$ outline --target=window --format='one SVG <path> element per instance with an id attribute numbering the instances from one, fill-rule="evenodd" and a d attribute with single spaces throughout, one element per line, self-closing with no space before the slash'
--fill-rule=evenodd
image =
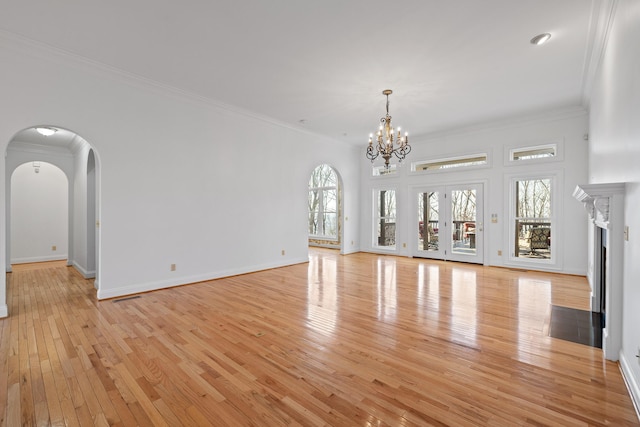
<path id="1" fill-rule="evenodd" d="M 552 228 L 552 190 L 553 182 L 552 178 L 538 178 L 536 179 L 517 179 L 513 181 L 513 199 L 514 236 L 513 240 L 514 244 L 513 257 L 521 259 L 542 260 L 551 260 L 552 250 L 551 242 L 553 237 Z"/>
<path id="2" fill-rule="evenodd" d="M 535 146 L 512 149 L 510 151 L 510 155 L 509 160 L 512 161 L 530 160 L 539 159 L 552 158 L 556 156 L 557 152 L 557 148 L 556 144 L 551 144 L 547 145 Z"/>
<path id="3" fill-rule="evenodd" d="M 309 196 L 308 200 L 309 206 L 309 236 L 315 238 L 334 239 L 338 239 L 338 184 L 337 173 L 329 166 L 324 164 L 317 167 L 312 173 L 309 183 Z"/>
<path id="4" fill-rule="evenodd" d="M 376 210 L 375 214 L 376 238 L 375 246 L 395 249 L 396 235 L 396 203 L 395 190 L 379 190 L 374 193 L 375 197 L 374 206 Z"/>
<path id="5" fill-rule="evenodd" d="M 418 250 L 423 251 L 438 251 L 439 247 L 439 237 L 438 235 L 440 227 L 439 218 L 439 212 L 440 208 L 439 203 L 439 191 L 426 191 L 418 193 L 418 229 L 419 235 Z"/>
<path id="6" fill-rule="evenodd" d="M 387 169 L 384 165 L 380 166 L 375 166 L 372 168 L 372 172 L 373 176 L 381 176 L 392 175 L 397 173 L 397 165 L 395 164 L 391 164 Z"/>
<path id="7" fill-rule="evenodd" d="M 487 165 L 488 160 L 486 152 L 481 154 L 476 154 L 459 157 L 438 159 L 412 163 L 412 171 L 420 171 L 447 170 L 456 168 Z"/>

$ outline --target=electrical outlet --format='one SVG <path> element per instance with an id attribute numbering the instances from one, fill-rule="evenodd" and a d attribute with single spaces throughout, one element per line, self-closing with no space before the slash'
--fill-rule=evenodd
<path id="1" fill-rule="evenodd" d="M 403 243 L 402 246 L 404 248 L 408 247 L 407 246 L 406 243 Z"/>
<path id="2" fill-rule="evenodd" d="M 170 271 L 176 271 L 176 264 L 171 264 L 170 269 Z"/>
<path id="3" fill-rule="evenodd" d="M 52 251 L 56 251 L 57 250 L 57 246 L 55 245 L 54 244 L 51 248 Z"/>
<path id="4" fill-rule="evenodd" d="M 281 252 L 282 256 L 286 255 L 285 254 L 285 250 L 283 248 Z"/>
<path id="5" fill-rule="evenodd" d="M 497 251 L 498 256 L 502 256 L 502 251 L 500 250 Z"/>

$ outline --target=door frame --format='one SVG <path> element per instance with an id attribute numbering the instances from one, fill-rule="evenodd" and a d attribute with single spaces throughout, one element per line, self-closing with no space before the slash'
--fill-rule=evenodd
<path id="1" fill-rule="evenodd" d="M 471 180 L 467 181 L 444 182 L 409 186 L 409 228 L 410 232 L 409 241 L 410 246 L 409 251 L 409 256 L 422 258 L 443 260 L 448 261 L 456 261 L 488 265 L 487 249 L 488 239 L 484 239 L 484 232 L 486 228 L 485 213 L 488 207 L 488 199 L 485 194 L 485 190 L 488 186 L 486 180 Z M 480 203 L 476 203 L 476 232 L 479 233 L 476 237 L 476 254 L 473 258 L 463 255 L 454 254 L 451 249 L 451 241 L 447 240 L 446 247 L 440 246 L 438 251 L 422 251 L 418 249 L 419 241 L 419 233 L 415 233 L 414 225 L 419 223 L 418 212 L 418 202 L 417 195 L 423 192 L 428 191 L 446 192 L 449 198 L 450 192 L 465 186 L 473 186 L 480 194 Z M 447 205 L 446 217 L 450 216 L 450 207 Z M 451 229 L 450 223 L 446 229 Z"/>

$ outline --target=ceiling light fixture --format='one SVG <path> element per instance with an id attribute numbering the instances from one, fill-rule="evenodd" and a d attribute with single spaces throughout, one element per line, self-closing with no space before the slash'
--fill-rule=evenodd
<path id="1" fill-rule="evenodd" d="M 36 127 L 36 131 L 40 134 L 44 136 L 50 136 L 56 133 L 57 131 L 58 130 L 53 128 L 47 127 Z"/>
<path id="2" fill-rule="evenodd" d="M 373 145 L 374 135 L 370 133 L 369 142 L 365 156 L 373 162 L 380 154 L 385 160 L 385 168 L 389 169 L 390 166 L 389 161 L 393 154 L 402 162 L 411 150 L 408 140 L 408 133 L 401 137 L 401 129 L 397 128 L 397 136 L 395 136 L 395 131 L 391 123 L 392 118 L 389 114 L 389 95 L 392 94 L 392 90 L 388 89 L 381 93 L 386 96 L 386 116 L 381 118 L 379 129 L 376 133 L 376 146 Z M 397 145 L 394 149 L 394 143 Z"/>
<path id="3" fill-rule="evenodd" d="M 549 33 L 545 33 L 537 35 L 530 40 L 530 43 L 536 45 L 541 45 L 545 43 L 551 38 L 551 34 Z"/>

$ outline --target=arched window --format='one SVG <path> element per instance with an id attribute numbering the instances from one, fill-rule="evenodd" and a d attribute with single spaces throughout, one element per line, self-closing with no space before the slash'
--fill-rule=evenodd
<path id="1" fill-rule="evenodd" d="M 328 165 L 324 164 L 317 167 L 312 173 L 309 182 L 309 196 L 308 200 L 309 206 L 309 236 L 313 238 L 332 239 L 338 239 L 338 180 L 336 172 Z"/>

